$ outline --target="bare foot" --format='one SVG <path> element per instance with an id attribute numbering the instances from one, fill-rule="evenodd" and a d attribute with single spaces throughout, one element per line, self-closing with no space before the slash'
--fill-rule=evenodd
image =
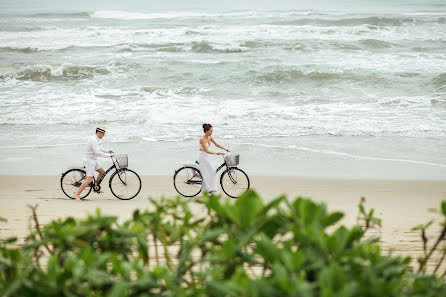
<path id="1" fill-rule="evenodd" d="M 76 193 L 74 195 L 76 201 L 78 202 L 82 202 L 82 200 L 80 198 L 80 194 Z"/>

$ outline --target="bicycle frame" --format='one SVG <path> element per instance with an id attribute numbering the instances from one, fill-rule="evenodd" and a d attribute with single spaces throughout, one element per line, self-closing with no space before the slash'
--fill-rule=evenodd
<path id="1" fill-rule="evenodd" d="M 120 170 L 118 168 L 117 163 L 114 158 L 111 158 L 113 163 L 113 165 L 107 169 L 101 177 L 101 179 L 96 182 L 94 175 L 93 178 L 93 185 L 100 186 L 100 185 L 109 172 L 113 170 L 113 169 L 117 169 L 115 170 L 118 171 L 118 176 L 121 181 L 125 186 L 126 183 L 121 179 L 121 175 L 119 173 Z"/>
<path id="2" fill-rule="evenodd" d="M 197 176 L 196 175 L 195 173 L 187 182 L 189 184 L 202 184 L 202 181 L 194 181 L 193 178 Z M 235 168 L 233 167 L 228 167 L 224 161 L 216 170 L 216 174 L 217 173 L 224 167 L 227 167 L 227 169 L 231 168 Z M 228 175 L 233 183 L 234 181 L 232 177 L 231 174 L 228 174 Z M 197 162 L 196 162 L 197 164 L 199 163 Z M 198 170 L 199 172 L 199 167 Z M 105 174 L 104 175 L 105 177 Z"/>
<path id="3" fill-rule="evenodd" d="M 216 174 L 217 173 L 225 166 L 227 166 L 225 162 L 219 166 L 216 170 Z"/>
<path id="4" fill-rule="evenodd" d="M 115 168 L 116 168 L 115 164 L 114 164 L 109 168 L 108 168 L 101 177 L 100 180 L 98 180 L 96 184 L 98 185 L 102 184 L 101 183 L 110 171 L 111 171 Z M 94 177 L 93 178 L 93 182 L 95 183 L 96 181 Z"/>

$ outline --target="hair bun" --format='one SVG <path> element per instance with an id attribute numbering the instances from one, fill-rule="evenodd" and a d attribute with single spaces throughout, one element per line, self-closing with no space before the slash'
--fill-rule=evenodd
<path id="1" fill-rule="evenodd" d="M 206 123 L 202 125 L 204 132 L 205 133 L 212 128 L 212 125 L 208 123 Z"/>

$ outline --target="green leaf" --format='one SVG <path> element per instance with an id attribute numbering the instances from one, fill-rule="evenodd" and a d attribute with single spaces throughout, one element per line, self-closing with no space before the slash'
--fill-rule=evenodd
<path id="1" fill-rule="evenodd" d="M 113 285 L 113 286 L 109 294 L 107 294 L 107 297 L 118 297 L 127 296 L 130 286 L 127 282 L 119 281 Z"/>
<path id="2" fill-rule="evenodd" d="M 330 226 L 336 223 L 344 217 L 344 214 L 340 212 L 335 212 L 323 218 L 322 217 L 321 224 L 324 227 Z"/>
<path id="3" fill-rule="evenodd" d="M 443 215 L 446 216 L 446 201 L 443 200 L 441 203 L 441 210 Z"/>
<path id="4" fill-rule="evenodd" d="M 230 239 L 229 239 L 222 244 L 221 249 L 222 254 L 225 260 L 230 260 L 234 255 L 237 250 L 237 246 L 234 240 Z"/>
<path id="5" fill-rule="evenodd" d="M 57 257 L 54 255 L 53 255 L 49 257 L 48 261 L 48 265 L 47 269 L 48 275 L 51 279 L 56 279 L 58 274 L 58 264 Z"/>
<path id="6" fill-rule="evenodd" d="M 255 251 L 260 255 L 261 255 L 266 263 L 272 263 L 277 260 L 278 256 L 279 258 L 281 254 L 281 252 L 273 241 L 268 237 L 262 234 L 261 238 L 257 243 Z"/>
<path id="7" fill-rule="evenodd" d="M 366 212 L 363 204 L 361 204 L 363 203 L 359 204 L 359 207 L 358 205 L 361 214 L 365 216 L 366 216 Z"/>
<path id="8" fill-rule="evenodd" d="M 217 229 L 213 229 L 205 231 L 205 233 L 201 235 L 200 240 L 200 242 L 203 242 L 212 241 L 219 237 L 220 235 L 225 233 L 226 231 L 225 229 L 221 228 L 215 228 Z"/>
<path id="9" fill-rule="evenodd" d="M 254 220 L 261 210 L 262 210 L 263 206 L 262 200 L 260 198 L 257 193 L 252 190 L 248 190 L 238 198 L 234 206 L 226 205 L 227 212 L 231 219 L 240 227 L 245 229 L 249 227 L 253 224 Z"/>
<path id="10" fill-rule="evenodd" d="M 430 220 L 430 221 L 424 224 L 420 224 L 415 226 L 416 227 L 411 228 L 411 231 L 426 230 L 433 224 L 434 220 Z"/>

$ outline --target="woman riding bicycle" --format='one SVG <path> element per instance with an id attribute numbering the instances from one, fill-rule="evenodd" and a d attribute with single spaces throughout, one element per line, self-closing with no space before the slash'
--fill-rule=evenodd
<path id="1" fill-rule="evenodd" d="M 197 160 L 199 167 L 203 180 L 203 185 L 206 191 L 212 194 L 216 192 L 217 179 L 217 175 L 216 171 L 211 164 L 208 159 L 208 154 L 217 155 L 222 155 L 222 152 L 211 152 L 209 149 L 212 143 L 217 147 L 226 151 L 228 150 L 219 145 L 212 137 L 213 129 L 212 125 L 208 123 L 203 124 L 204 135 L 200 139 L 199 151 L 198 153 Z"/>

